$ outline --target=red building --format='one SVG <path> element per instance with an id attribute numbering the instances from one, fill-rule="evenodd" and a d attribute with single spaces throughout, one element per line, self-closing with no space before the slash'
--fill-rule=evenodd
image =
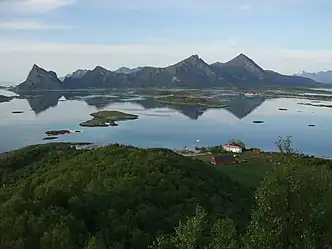
<path id="1" fill-rule="evenodd" d="M 216 165 L 224 165 L 233 164 L 235 161 L 235 157 L 232 155 L 218 155 L 220 156 L 216 156 L 212 157 L 211 162 L 211 164 Z"/>
<path id="2" fill-rule="evenodd" d="M 261 150 L 257 148 L 251 148 L 249 151 L 256 153 L 259 153 L 257 154 L 261 153 Z"/>

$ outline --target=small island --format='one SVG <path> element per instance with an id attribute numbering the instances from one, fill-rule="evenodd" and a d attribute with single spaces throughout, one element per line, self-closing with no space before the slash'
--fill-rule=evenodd
<path id="1" fill-rule="evenodd" d="M 46 131 L 45 134 L 49 136 L 56 136 L 61 135 L 68 134 L 71 132 L 68 130 L 52 130 L 50 131 Z"/>
<path id="2" fill-rule="evenodd" d="M 297 103 L 300 105 L 304 105 L 316 107 L 321 107 L 332 108 L 332 105 L 319 104 L 305 103 Z"/>
<path id="3" fill-rule="evenodd" d="M 173 95 L 169 96 L 161 97 L 157 97 L 154 99 L 158 102 L 166 104 L 181 105 L 187 105 L 200 107 L 215 108 L 223 108 L 228 106 L 226 105 L 222 105 L 214 99 L 206 97 L 191 96 L 183 95 Z"/>
<path id="4" fill-rule="evenodd" d="M 59 137 L 54 136 L 51 136 L 43 138 L 43 140 L 54 140 L 58 138 Z"/>
<path id="5" fill-rule="evenodd" d="M 11 101 L 13 98 L 14 97 L 3 96 L 5 95 L 0 95 L 0 103 L 7 102 Z"/>
<path id="6" fill-rule="evenodd" d="M 94 118 L 92 119 L 81 123 L 80 126 L 87 127 L 102 127 L 117 126 L 116 122 L 114 121 L 119 121 L 134 120 L 138 118 L 138 115 L 129 114 L 117 111 L 110 111 L 104 110 L 106 111 L 101 111 L 94 113 L 89 114 Z"/>
<path id="7" fill-rule="evenodd" d="M 12 111 L 13 114 L 20 114 L 24 113 L 24 111 Z"/>
<path id="8" fill-rule="evenodd" d="M 288 109 L 286 108 L 279 108 L 279 111 L 288 111 Z"/>
<path id="9" fill-rule="evenodd" d="M 261 124 L 265 122 L 260 120 L 256 120 L 252 122 L 255 124 Z"/>

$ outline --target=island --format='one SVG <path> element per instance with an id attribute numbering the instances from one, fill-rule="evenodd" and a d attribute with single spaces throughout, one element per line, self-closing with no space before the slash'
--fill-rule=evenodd
<path id="1" fill-rule="evenodd" d="M 212 98 L 199 96 L 176 95 L 175 95 L 170 95 L 172 96 L 158 97 L 154 97 L 157 102 L 168 104 L 183 105 L 188 105 L 200 107 L 217 108 L 223 108 L 228 106 L 226 105 L 222 105 L 216 100 Z"/>
<path id="2" fill-rule="evenodd" d="M 5 95 L 0 95 L 0 103 L 7 102 L 11 101 L 13 98 L 14 97 L 3 96 Z"/>
<path id="3" fill-rule="evenodd" d="M 104 110 L 106 111 L 101 111 L 94 113 L 89 114 L 93 117 L 93 119 L 80 123 L 80 126 L 87 127 L 100 127 L 117 126 L 116 122 L 114 121 L 119 121 L 134 120 L 138 118 L 138 115 L 129 114 L 117 111 L 112 111 Z"/>
<path id="4" fill-rule="evenodd" d="M 71 132 L 68 130 L 52 130 L 50 131 L 46 131 L 45 134 L 49 136 L 54 136 L 68 134 Z"/>
<path id="5" fill-rule="evenodd" d="M 24 113 L 24 111 L 12 111 L 13 114 L 20 114 Z"/>
<path id="6" fill-rule="evenodd" d="M 59 137 L 54 136 L 51 136 L 43 138 L 43 140 L 54 140 L 58 138 Z"/>
<path id="7" fill-rule="evenodd" d="M 304 105 L 316 107 L 321 107 L 332 108 L 332 105 L 319 104 L 305 103 L 297 103 L 300 105 Z"/>
<path id="8" fill-rule="evenodd" d="M 289 109 L 285 108 L 279 108 L 280 111 L 287 111 Z"/>
<path id="9" fill-rule="evenodd" d="M 260 124 L 264 123 L 264 121 L 258 120 L 252 122 L 255 124 Z"/>

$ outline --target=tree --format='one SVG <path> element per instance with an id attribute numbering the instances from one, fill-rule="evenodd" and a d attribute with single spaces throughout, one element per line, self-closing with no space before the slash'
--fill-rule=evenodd
<path id="1" fill-rule="evenodd" d="M 285 137 L 279 136 L 278 140 L 274 143 L 277 145 L 279 152 L 286 154 L 292 154 L 296 153 L 296 151 L 292 146 L 292 138 L 291 136 L 287 136 Z"/>
<path id="2" fill-rule="evenodd" d="M 210 242 L 206 249 L 239 249 L 240 247 L 239 238 L 234 221 L 228 218 L 223 218 L 225 219 L 219 219 L 214 225 L 212 229 L 211 234 Z"/>
<path id="3" fill-rule="evenodd" d="M 247 248 L 254 249 L 263 248 L 268 249 L 299 248 L 331 248 L 332 242 L 332 226 L 331 222 L 332 216 L 332 181 L 331 172 L 323 167 L 316 168 L 308 166 L 286 165 L 277 168 L 270 176 L 266 178 L 262 185 L 258 190 L 256 196 L 257 208 L 253 213 L 253 217 L 246 241 Z"/>
<path id="4" fill-rule="evenodd" d="M 189 218 L 188 218 L 186 222 L 180 222 L 177 228 L 175 228 L 175 235 L 173 238 L 173 242 L 175 246 L 175 248 L 182 249 L 196 249 L 198 244 L 199 239 L 202 234 L 203 224 L 205 218 L 207 214 L 206 213 L 202 207 L 198 206 L 196 209 L 195 215 Z"/>

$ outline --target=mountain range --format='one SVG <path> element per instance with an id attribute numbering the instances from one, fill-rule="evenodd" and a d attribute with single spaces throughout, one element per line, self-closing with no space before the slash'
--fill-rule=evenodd
<path id="1" fill-rule="evenodd" d="M 34 64 L 26 80 L 22 83 L 15 87 L 15 91 L 24 91 L 64 89 L 114 88 L 142 88 L 147 87 L 170 88 L 250 88 L 273 87 L 314 87 L 320 84 L 311 79 L 299 76 L 289 76 L 280 74 L 276 72 L 265 70 L 244 54 L 240 54 L 233 59 L 225 63 L 217 62 L 212 64 L 208 64 L 197 55 L 193 55 L 173 65 L 164 68 L 150 67 L 140 67 L 135 69 L 121 68 L 116 71 L 111 71 L 99 66 L 96 67 L 92 70 L 79 70 L 68 76 L 61 81 L 53 71 L 47 71 Z"/>
<path id="2" fill-rule="evenodd" d="M 311 72 L 302 71 L 299 73 L 295 75 L 298 76 L 309 78 L 316 81 L 321 83 L 332 84 L 332 71 L 324 71 L 309 73 Z"/>

